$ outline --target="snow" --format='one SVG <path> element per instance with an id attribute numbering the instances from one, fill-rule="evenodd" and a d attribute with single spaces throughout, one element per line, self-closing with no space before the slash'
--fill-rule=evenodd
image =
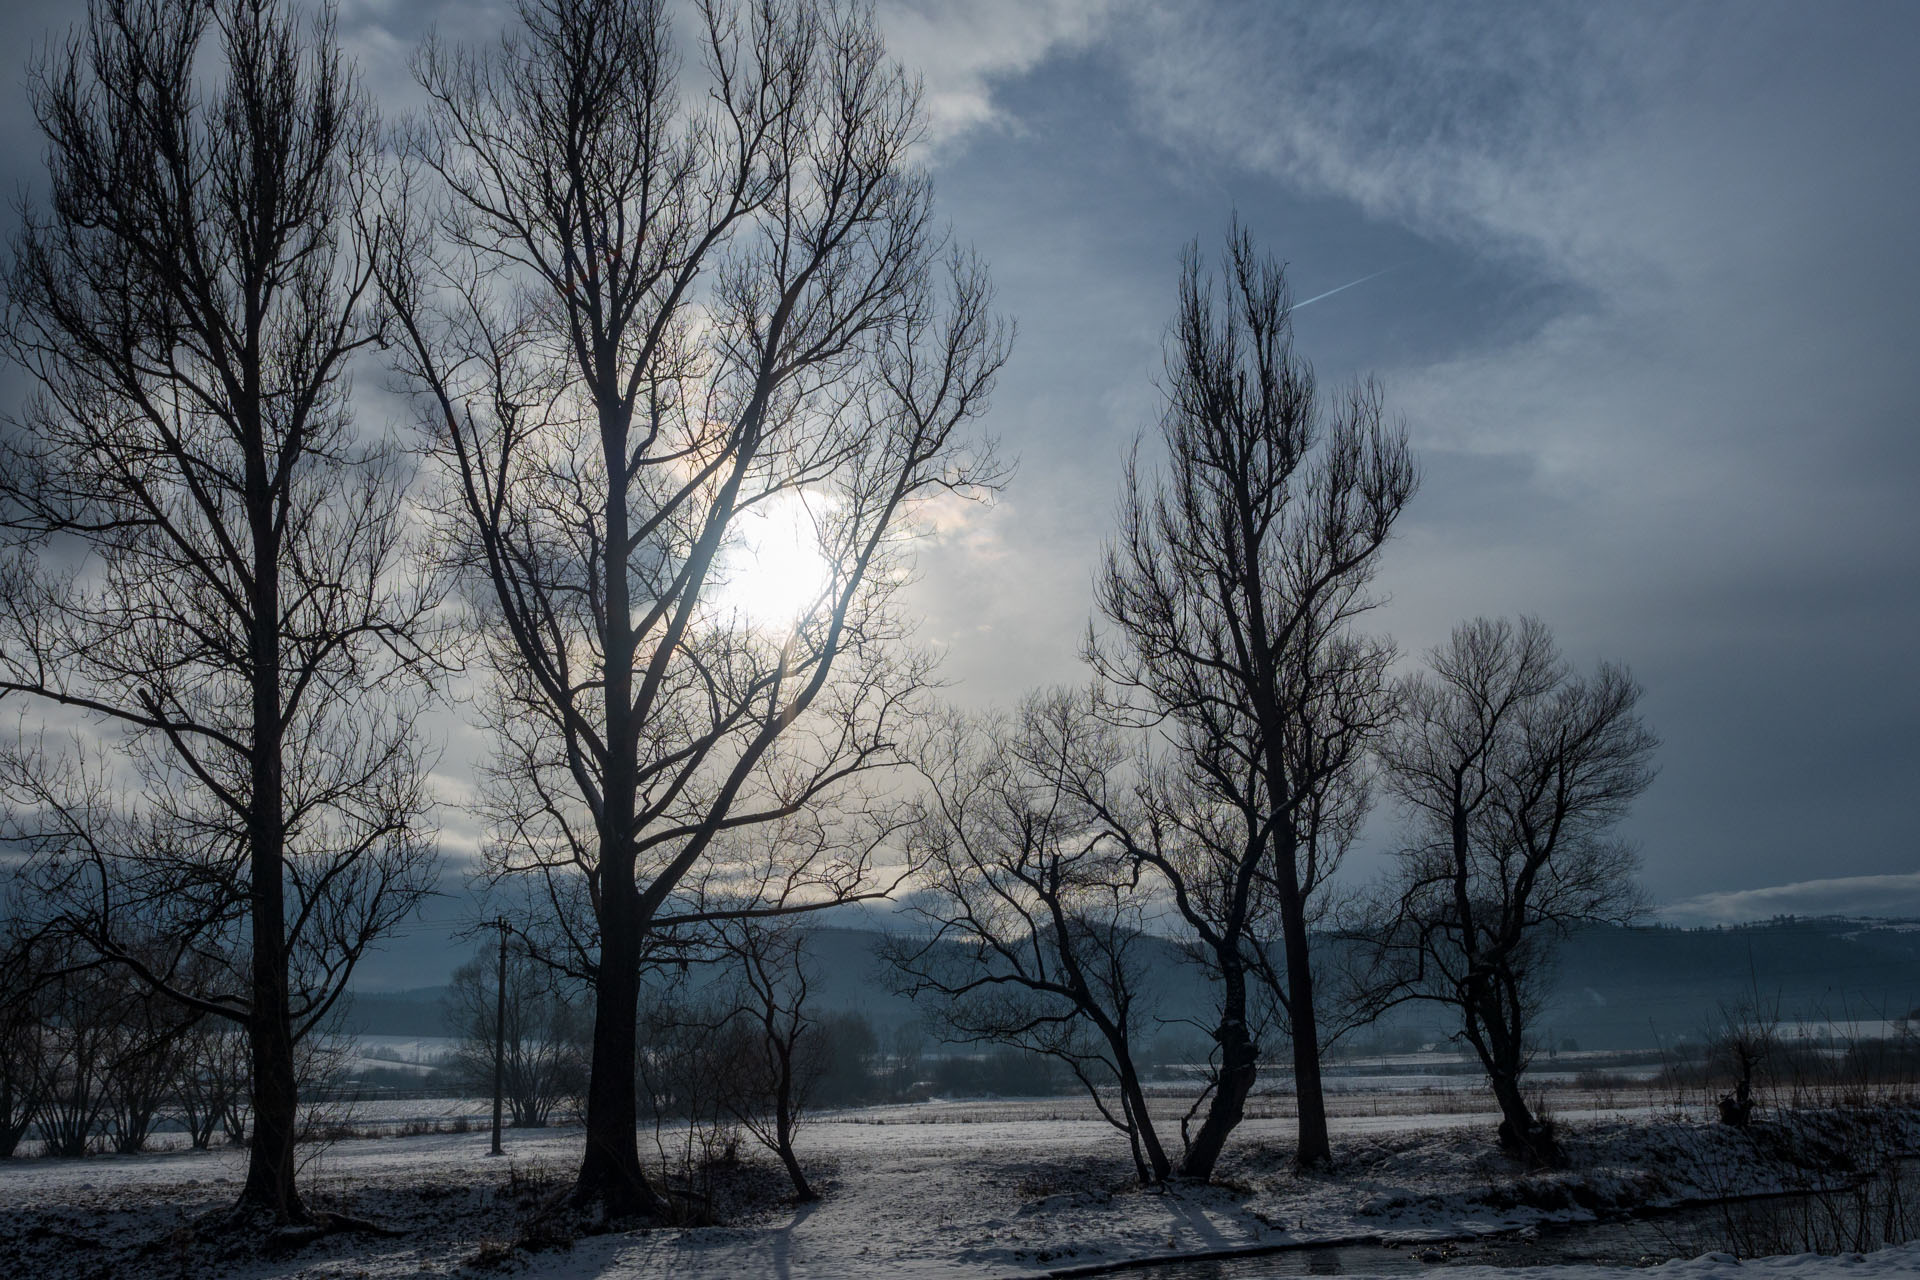
<path id="1" fill-rule="evenodd" d="M 739 1176 L 747 1192 L 728 1226 L 582 1236 L 568 1247 L 516 1254 L 511 1274 L 547 1278 L 667 1274 L 679 1277 L 1025 1277 L 1120 1260 L 1363 1240 L 1415 1253 L 1437 1241 L 1491 1236 L 1592 1219 L 1615 1208 L 1662 1205 L 1804 1188 L 1838 1175 L 1821 1162 L 1775 1159 L 1785 1150 L 1878 1143 L 1920 1150 L 1920 1111 L 1781 1117 L 1755 1136 L 1703 1121 L 1608 1111 L 1559 1112 L 1572 1169 L 1530 1174 L 1499 1155 L 1488 1140 L 1495 1118 L 1486 1112 L 1350 1114 L 1334 1120 L 1336 1172 L 1305 1176 L 1290 1171 L 1291 1120 L 1277 1114 L 1244 1123 L 1214 1185 L 1147 1192 L 1132 1186 L 1123 1140 L 1066 1099 L 931 1103 L 830 1114 L 803 1129 L 801 1151 L 825 1196 L 817 1205 L 792 1205 L 771 1162 L 755 1159 Z M 302 1175 L 314 1203 L 403 1227 L 400 1239 L 339 1235 L 280 1256 L 219 1251 L 194 1235 L 194 1218 L 230 1203 L 244 1174 L 243 1153 L 221 1150 L 68 1160 L 33 1157 L 0 1166 L 0 1258 L 17 1257 L 36 1274 L 180 1275 L 248 1277 L 447 1275 L 461 1270 L 486 1241 L 510 1241 L 543 1196 L 562 1186 L 580 1154 L 577 1127 L 533 1133 L 508 1132 L 506 1159 L 488 1160 L 486 1131 L 345 1140 L 317 1150 Z M 1920 1275 L 1920 1247 L 1908 1246 L 1861 1257 L 1772 1259 L 1741 1265 L 1724 1256 L 1670 1264 L 1654 1273 L 1666 1277 Z M 1447 1265 L 1446 1279 L 1578 1280 L 1624 1273 L 1596 1266 L 1507 1268 Z"/>

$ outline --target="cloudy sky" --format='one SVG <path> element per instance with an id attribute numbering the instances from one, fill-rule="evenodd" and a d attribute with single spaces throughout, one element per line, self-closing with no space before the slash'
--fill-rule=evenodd
<path id="1" fill-rule="evenodd" d="M 1920 624 L 1919 245 L 1913 232 L 1920 199 L 1920 8 L 1909 4 L 1227 4 L 1129 0 L 883 0 L 880 14 L 896 55 L 924 76 L 941 213 L 986 255 L 1021 334 L 990 422 L 1021 468 L 1001 499 L 926 551 L 919 599 L 964 701 L 991 704 L 1036 683 L 1075 679 L 1095 555 L 1112 519 L 1121 454 L 1157 417 L 1155 374 L 1184 244 L 1215 248 L 1234 211 L 1289 268 L 1296 298 L 1298 342 L 1328 384 L 1373 372 L 1408 425 L 1425 475 L 1381 576 L 1392 602 L 1376 616 L 1412 659 L 1469 616 L 1536 612 L 1575 661 L 1625 661 L 1646 687 L 1645 715 L 1662 738 L 1661 775 L 1630 823 L 1653 895 L 1681 920 L 1838 910 L 1920 915 L 1920 845 L 1908 808 L 1920 785 L 1920 681 L 1911 665 Z M 375 88 L 403 107 L 404 56 L 430 22 L 452 39 L 489 39 L 503 21 L 498 5 L 350 1 L 340 27 Z M 39 154 L 15 75 L 6 80 L 0 180 L 30 189 Z M 0 17 L 5 48 L 22 52 L 74 9 L 42 2 Z"/>

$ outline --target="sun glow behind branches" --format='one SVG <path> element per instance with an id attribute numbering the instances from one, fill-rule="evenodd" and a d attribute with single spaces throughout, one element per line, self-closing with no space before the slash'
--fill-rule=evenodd
<path id="1" fill-rule="evenodd" d="M 819 600 L 832 583 L 832 565 L 820 550 L 821 526 L 828 500 L 817 494 L 780 493 L 736 517 L 732 532 L 738 537 L 722 555 L 719 567 L 722 584 L 713 598 L 720 611 L 760 630 L 783 633 L 791 629 Z"/>

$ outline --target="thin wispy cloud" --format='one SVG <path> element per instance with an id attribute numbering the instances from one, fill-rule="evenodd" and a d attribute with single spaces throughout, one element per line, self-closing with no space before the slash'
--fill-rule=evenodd
<path id="1" fill-rule="evenodd" d="M 1832 878 L 1700 895 L 1663 907 L 1658 915 L 1675 923 L 1731 923 L 1784 915 L 1828 915 L 1920 918 L 1920 873 Z"/>

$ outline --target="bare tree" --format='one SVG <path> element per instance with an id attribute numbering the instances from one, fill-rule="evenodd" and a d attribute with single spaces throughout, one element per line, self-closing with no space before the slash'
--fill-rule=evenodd
<path id="1" fill-rule="evenodd" d="M 1762 1001 L 1757 994 L 1731 1006 L 1723 1004 L 1719 1011 L 1720 1027 L 1708 1042 L 1708 1069 L 1727 1075 L 1734 1087 L 1717 1098 L 1717 1110 L 1720 1122 L 1743 1129 L 1749 1125 L 1759 1100 L 1754 1090 L 1755 1074 L 1777 1056 L 1780 1045 L 1777 1004 Z"/>
<path id="2" fill-rule="evenodd" d="M 31 75 L 31 97 L 47 147 L 51 199 L 24 218 L 8 280 L 3 344 L 40 393 L 0 449 L 0 700 L 24 695 L 50 716 L 85 716 L 111 747 L 92 764 L 23 735 L 6 777 L 15 837 L 34 853 L 52 909 L 89 948 L 196 1012 L 244 1024 L 249 1034 L 254 1131 L 240 1207 L 286 1221 L 308 1218 L 295 1186 L 296 1042 L 331 1009 L 366 942 L 409 910 L 429 875 L 414 689 L 427 664 L 433 594 L 408 567 L 400 456 L 350 413 L 346 367 L 380 336 L 371 287 L 375 118 L 336 50 L 329 16 L 302 21 L 277 0 L 94 0 L 86 24 Z M 133 945 L 133 934 L 165 943 L 157 954 Z"/>
<path id="3" fill-rule="evenodd" d="M 186 1030 L 196 1016 L 124 972 L 114 974 L 125 991 L 112 1014 L 113 1037 L 103 1080 L 106 1134 L 115 1154 L 131 1154 L 144 1150 L 157 1120 L 172 1099 L 184 1055 Z"/>
<path id="4" fill-rule="evenodd" d="M 801 917 L 822 909 L 889 893 L 905 875 L 884 886 L 872 881 L 868 873 L 880 851 L 895 841 L 918 807 L 880 787 L 840 787 L 832 803 L 806 807 L 790 815 L 738 827 L 716 840 L 654 918 L 649 940 L 657 968 L 695 965 L 723 973 L 703 999 L 666 1002 L 663 1011 L 678 1009 L 712 1034 L 704 1061 L 719 1111 L 780 1158 L 800 1201 L 817 1199 L 794 1150 L 794 1135 L 834 1059 L 807 1000 L 815 982 Z"/>
<path id="5" fill-rule="evenodd" d="M 40 966 L 33 955 L 33 938 L 20 936 L 14 890 L 0 889 L 0 1159 L 11 1158 L 37 1119 L 42 1100 L 43 1077 L 39 1069 L 41 1026 L 35 990 Z M 0 863 L 9 877 L 17 873 L 14 866 Z"/>
<path id="6" fill-rule="evenodd" d="M 41 1102 L 37 1124 L 47 1154 L 72 1158 L 88 1155 L 108 1106 L 107 1073 L 115 1052 L 117 1014 L 124 995 L 113 983 L 92 981 L 95 975 L 61 962 L 63 958 L 46 951 L 44 957 L 53 967 L 35 985 L 34 1013 L 39 1027 L 37 1038 Z"/>
<path id="7" fill-rule="evenodd" d="M 189 1027 L 183 1037 L 172 1097 L 174 1106 L 186 1128 L 191 1146 L 200 1150 L 209 1147 L 215 1134 L 223 1132 L 229 1142 L 238 1144 L 245 1136 L 244 1113 L 248 1079 L 246 1037 L 225 1020 L 203 1019 Z"/>
<path id="8" fill-rule="evenodd" d="M 655 969 L 642 989 L 639 1019 L 645 1044 L 636 1059 L 636 1081 L 646 1117 L 652 1123 L 654 1147 L 668 1189 L 677 1195 L 671 1205 L 680 1221 L 709 1224 L 714 1175 L 719 1169 L 737 1163 L 742 1134 L 728 1102 L 737 1093 L 736 1078 L 753 1053 L 751 1030 L 740 1017 L 741 1008 L 721 991 L 697 988 L 686 972 L 673 968 Z"/>
<path id="9" fill-rule="evenodd" d="M 507 956 L 503 1059 L 503 1088 L 513 1127 L 544 1127 L 559 1104 L 580 1097 L 585 1087 L 587 1018 L 582 1000 L 565 978 L 535 959 L 524 945 L 510 945 Z M 447 1000 L 453 1025 L 461 1038 L 455 1057 L 456 1069 L 468 1089 L 485 1093 L 492 1090 L 497 1026 L 497 959 L 490 946 L 461 966 L 454 974 Z"/>
<path id="10" fill-rule="evenodd" d="M 1179 909 L 1217 973 L 1219 1085 L 1182 1166 L 1186 1176 L 1209 1176 L 1257 1075 L 1258 1047 L 1250 1026 L 1247 984 L 1268 965 L 1291 1035 L 1299 1113 L 1297 1162 L 1312 1167 L 1330 1159 L 1319 1063 L 1321 1047 L 1309 946 L 1316 891 L 1327 882 L 1365 806 L 1364 757 L 1389 710 L 1385 674 L 1392 646 L 1354 631 L 1380 551 L 1417 481 L 1403 431 L 1386 423 L 1377 387 L 1357 385 L 1324 410 L 1310 369 L 1293 348 L 1285 271 L 1236 227 L 1229 238 L 1224 279 L 1203 278 L 1197 248 L 1187 254 L 1167 364 L 1163 468 L 1157 476 L 1131 460 L 1122 497 L 1121 528 L 1096 579 L 1096 603 L 1106 625 L 1089 631 L 1087 655 L 1104 683 L 1107 715 L 1158 731 L 1161 760 L 1147 796 L 1148 826 L 1129 820 L 1137 853 L 1170 877 Z M 1277 962 L 1258 936 L 1268 908 L 1278 925 Z"/>
<path id="11" fill-rule="evenodd" d="M 618 1215 L 660 1207 L 640 1168 L 635 1131 L 635 1008 L 641 967 L 672 897 L 725 831 L 794 815 L 895 757 L 896 730 L 928 676 L 889 606 L 921 499 L 994 481 L 991 457 L 964 438 L 1007 352 L 982 267 L 957 253 L 941 273 L 927 180 L 908 163 L 919 126 L 916 90 L 885 56 L 870 16 L 836 0 L 773 5 L 701 2 L 697 93 L 684 91 L 662 0 L 523 0 L 519 28 L 485 56 L 428 45 L 416 68 L 433 104 L 410 149 L 418 177 L 407 218 L 418 237 L 391 256 L 385 287 L 400 317 L 402 365 L 445 473 L 448 550 L 468 580 L 495 678 L 492 872 L 544 880 L 564 950 L 551 957 L 594 981 L 596 997 L 586 1148 L 573 1199 Z M 753 521 L 794 527 L 808 574 L 791 600 L 728 601 Z"/>
<path id="12" fill-rule="evenodd" d="M 919 753 L 932 808 L 913 841 L 918 890 L 909 903 L 926 929 L 889 938 L 884 949 L 902 993 L 936 1001 L 937 1018 L 956 1041 L 1003 1043 L 1062 1061 L 1091 1096 L 1104 1119 L 1126 1135 L 1140 1182 L 1164 1182 L 1173 1170 L 1147 1107 L 1135 1046 L 1149 1010 L 1151 989 L 1142 947 L 1152 896 L 1142 885 L 1140 869 L 1089 801 L 1127 754 L 1118 734 L 1092 716 L 1086 696 L 1059 690 L 1028 696 L 1013 719 L 974 723 L 954 714 L 939 724 Z"/>
<path id="13" fill-rule="evenodd" d="M 828 1062 L 808 1000 L 815 979 L 806 954 L 806 932 L 796 921 L 778 918 L 771 920 L 748 918 L 719 922 L 715 932 L 731 973 L 739 1022 L 750 1033 L 726 1100 L 732 1115 L 752 1136 L 781 1160 L 799 1202 L 819 1199 L 798 1159 L 794 1140 Z"/>
<path id="14" fill-rule="evenodd" d="M 1555 944 L 1575 925 L 1630 919 L 1643 901 L 1632 879 L 1636 856 L 1608 833 L 1653 777 L 1648 761 L 1658 743 L 1635 712 L 1640 690 L 1623 668 L 1603 663 L 1591 677 L 1578 676 L 1562 661 L 1544 624 L 1526 617 L 1518 625 L 1482 618 L 1461 626 L 1429 656 L 1431 670 L 1403 684 L 1404 718 L 1384 749 L 1387 785 L 1414 823 L 1414 839 L 1360 934 L 1370 944 L 1384 1003 L 1413 998 L 1451 1005 L 1462 1017 L 1462 1035 L 1482 1062 L 1503 1115 L 1499 1136 L 1505 1148 L 1539 1163 L 1558 1159 L 1557 1145 L 1524 1099 L 1520 1080 L 1533 1052 L 1529 1034 Z"/>

